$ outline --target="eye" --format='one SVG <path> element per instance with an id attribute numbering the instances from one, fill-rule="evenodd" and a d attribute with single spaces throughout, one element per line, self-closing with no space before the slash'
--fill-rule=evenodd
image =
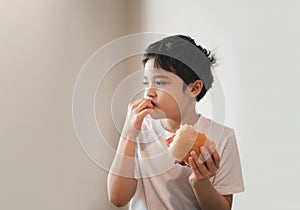
<path id="1" fill-rule="evenodd" d="M 143 81 L 143 83 L 142 84 L 147 87 L 148 85 L 149 87 L 149 82 L 147 81 Z"/>
<path id="2" fill-rule="evenodd" d="M 158 86 L 162 86 L 168 84 L 164 81 L 156 81 L 156 83 Z"/>

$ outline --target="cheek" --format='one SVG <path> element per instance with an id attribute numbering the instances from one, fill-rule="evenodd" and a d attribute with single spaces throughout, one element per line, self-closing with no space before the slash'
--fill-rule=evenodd
<path id="1" fill-rule="evenodd" d="M 158 102 L 160 107 L 163 108 L 173 109 L 177 108 L 178 110 L 179 106 L 179 102 L 180 100 L 178 98 L 178 94 L 177 92 L 177 97 L 175 93 L 169 92 L 165 92 L 165 91 L 158 94 L 159 101 Z"/>

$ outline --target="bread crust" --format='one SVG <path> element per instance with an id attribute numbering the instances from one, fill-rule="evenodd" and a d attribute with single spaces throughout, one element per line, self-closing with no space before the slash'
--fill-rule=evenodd
<path id="1" fill-rule="evenodd" d="M 167 141 L 169 145 L 169 151 L 172 156 L 178 161 L 175 162 L 181 163 L 185 163 L 182 165 L 189 165 L 189 159 L 191 151 L 195 151 L 199 156 L 200 154 L 200 147 L 205 146 L 211 142 L 204 133 L 197 132 L 191 125 L 185 125 L 187 124 L 180 126 L 171 142 L 169 138 Z"/>
<path id="2" fill-rule="evenodd" d="M 208 140 L 205 134 L 201 133 L 198 132 L 197 134 L 197 138 L 196 138 L 192 147 L 186 155 L 181 161 L 185 162 L 186 165 L 189 165 L 189 160 L 188 160 L 190 156 L 191 151 L 195 151 L 198 156 L 200 153 L 200 148 L 201 146 L 205 146 L 205 145 L 208 141 Z"/>

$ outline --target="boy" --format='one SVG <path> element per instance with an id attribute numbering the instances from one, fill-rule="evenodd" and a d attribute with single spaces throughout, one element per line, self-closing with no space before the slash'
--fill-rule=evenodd
<path id="1" fill-rule="evenodd" d="M 175 35 L 163 39 L 150 45 L 146 50 L 143 61 L 144 67 L 144 73 L 145 97 L 129 104 L 126 120 L 112 166 L 108 176 L 108 192 L 110 201 L 117 206 L 124 206 L 130 201 L 129 209 L 188 209 L 217 210 L 230 210 L 232 205 L 233 194 L 244 190 L 239 157 L 234 131 L 229 128 L 216 123 L 195 112 L 196 102 L 202 99 L 213 83 L 211 68 L 215 61 L 214 57 L 206 50 L 196 44 L 192 38 L 181 35 Z M 198 131 L 206 134 L 208 138 L 214 141 L 216 146 L 200 147 L 200 157 L 194 152 L 190 152 L 189 163 L 190 167 L 174 164 L 174 159 L 168 154 L 165 140 L 172 136 L 181 124 L 190 124 Z"/>

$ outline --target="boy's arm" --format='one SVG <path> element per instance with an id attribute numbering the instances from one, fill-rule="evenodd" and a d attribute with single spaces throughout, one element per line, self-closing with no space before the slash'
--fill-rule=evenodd
<path id="1" fill-rule="evenodd" d="M 126 205 L 131 199 L 135 193 L 137 185 L 137 180 L 134 178 L 136 145 L 136 139 L 141 130 L 142 123 L 146 115 L 151 113 L 153 110 L 153 105 L 149 99 L 141 99 L 129 104 L 126 120 L 120 139 L 115 157 L 108 175 L 107 183 L 108 193 L 109 200 L 115 205 L 119 207 Z"/>
<path id="2" fill-rule="evenodd" d="M 193 172 L 189 178 L 189 181 L 192 187 L 197 200 L 202 210 L 230 210 L 232 206 L 232 202 L 233 198 L 232 194 L 228 195 L 222 195 L 218 193 L 212 184 L 209 179 L 216 174 L 217 169 L 218 170 L 220 162 L 220 158 L 214 146 L 210 145 L 208 148 L 202 147 L 200 151 L 201 153 L 201 157 L 197 156 L 196 152 L 191 152 L 191 156 L 189 160 L 190 165 Z"/>
<path id="3" fill-rule="evenodd" d="M 136 142 L 129 140 L 127 140 L 122 136 L 119 142 L 117 153 L 115 157 L 110 171 L 108 175 L 107 183 L 108 191 L 108 195 L 110 202 L 119 207 L 124 206 L 128 203 L 133 196 L 135 192 L 137 184 L 137 180 L 134 177 L 134 162 Z"/>
<path id="4" fill-rule="evenodd" d="M 220 195 L 215 189 L 209 180 L 206 180 L 195 183 L 192 187 L 195 195 L 202 210 L 229 210 L 231 209 L 233 196 L 232 194 L 228 195 Z"/>

